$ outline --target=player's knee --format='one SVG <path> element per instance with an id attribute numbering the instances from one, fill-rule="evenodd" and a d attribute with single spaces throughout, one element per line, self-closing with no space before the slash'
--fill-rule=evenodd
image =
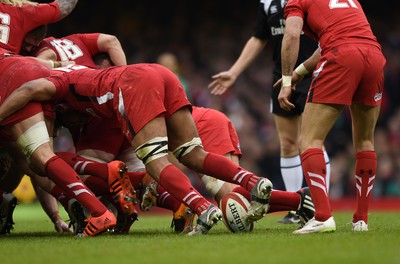
<path id="1" fill-rule="evenodd" d="M 166 137 L 157 137 L 148 141 L 137 148 L 136 147 L 135 152 L 137 156 L 145 165 L 154 160 L 168 155 L 168 138 Z"/>
<path id="2" fill-rule="evenodd" d="M 299 145 L 297 141 L 296 142 L 292 141 L 286 141 L 285 143 L 281 143 L 281 155 L 286 156 L 293 156 L 299 153 Z"/>
<path id="3" fill-rule="evenodd" d="M 198 147 L 200 147 L 200 149 L 203 149 L 203 144 L 201 143 L 201 139 L 198 137 L 194 137 L 192 140 L 183 144 L 178 147 L 172 152 L 176 158 L 178 160 L 181 162 L 183 157 L 186 156 Z"/>
<path id="4" fill-rule="evenodd" d="M 29 158 L 30 158 L 35 150 L 40 146 L 50 141 L 49 135 L 44 121 L 39 122 L 28 129 L 18 138 L 16 142 L 20 148 L 23 153 Z"/>

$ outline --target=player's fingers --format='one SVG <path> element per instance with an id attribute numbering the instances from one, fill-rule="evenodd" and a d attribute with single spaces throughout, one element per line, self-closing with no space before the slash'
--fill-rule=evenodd
<path id="1" fill-rule="evenodd" d="M 219 95 L 223 94 L 226 90 L 226 88 L 224 86 L 220 85 L 216 86 L 211 92 L 211 94 L 215 95 Z"/>
<path id="2" fill-rule="evenodd" d="M 214 75 L 213 74 L 212 79 L 217 79 L 221 77 L 221 73 L 219 73 Z"/>
<path id="3" fill-rule="evenodd" d="M 291 103 L 290 102 L 287 97 L 283 96 L 278 96 L 278 101 L 281 108 L 286 111 L 290 111 L 293 107 L 294 109 L 294 105 Z"/>
<path id="4" fill-rule="evenodd" d="M 284 110 L 289 111 L 295 107 L 286 97 L 284 100 Z"/>
<path id="5" fill-rule="evenodd" d="M 211 82 L 208 86 L 209 89 L 213 89 L 214 88 L 218 85 L 218 81 L 216 80 L 215 80 Z"/>
<path id="6" fill-rule="evenodd" d="M 280 79 L 272 86 L 275 88 L 280 88 L 281 87 L 282 79 Z"/>
<path id="7" fill-rule="evenodd" d="M 65 232 L 72 232 L 72 231 L 65 222 L 61 220 L 57 220 L 54 224 L 55 224 L 55 227 L 56 231 L 60 233 Z"/>

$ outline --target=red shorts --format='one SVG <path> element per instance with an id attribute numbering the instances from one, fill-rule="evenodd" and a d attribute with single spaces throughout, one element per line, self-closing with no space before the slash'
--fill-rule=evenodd
<path id="1" fill-rule="evenodd" d="M 2 104 L 7 97 L 16 89 L 24 83 L 36 79 L 49 76 L 51 71 L 45 66 L 33 58 L 18 56 L 11 56 L 9 57 L 4 57 L 0 59 L 0 104 Z M 42 112 L 42 104 L 39 102 L 30 102 L 23 108 L 1 122 L 1 126 L 6 126 L 15 124 L 30 117 Z"/>
<path id="2" fill-rule="evenodd" d="M 187 107 L 191 108 L 191 105 L 187 98 L 183 87 L 176 75 L 165 67 L 155 64 L 136 64 L 129 67 L 122 73 L 116 85 L 120 88 L 120 92 L 114 106 L 119 120 L 122 126 L 123 133 L 128 137 L 130 142 L 135 134 L 146 125 L 149 121 L 162 114 L 166 119 L 182 107 Z"/>
<path id="3" fill-rule="evenodd" d="M 316 69 L 313 74 L 313 79 L 308 96 L 307 102 L 347 105 L 358 103 L 369 106 L 375 106 L 380 105 L 383 91 L 384 73 L 384 66 L 386 61 L 380 49 L 374 46 L 362 45 L 356 46 L 344 46 L 338 47 L 324 54 L 320 59 Z"/>
<path id="4" fill-rule="evenodd" d="M 218 154 L 223 155 L 230 153 L 240 156 L 238 157 L 240 158 L 242 154 L 240 148 L 239 140 L 235 129 L 231 121 L 222 113 L 216 110 L 207 108 L 197 107 L 193 107 L 193 112 L 192 114 L 201 139 L 205 150 L 214 153 Z"/>

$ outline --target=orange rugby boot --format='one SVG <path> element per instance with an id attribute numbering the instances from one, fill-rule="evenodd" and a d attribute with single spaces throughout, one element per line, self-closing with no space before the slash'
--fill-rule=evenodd
<path id="1" fill-rule="evenodd" d="M 127 169 L 124 162 L 115 160 L 117 161 L 112 161 L 108 163 L 108 182 L 110 189 L 110 191 L 115 201 L 119 203 L 124 214 L 130 215 L 136 212 L 135 206 L 137 203 L 136 193 L 129 179 L 129 176 L 127 172 Z"/>
<path id="2" fill-rule="evenodd" d="M 195 215 L 191 209 L 182 203 L 180 207 L 173 215 L 173 219 L 171 224 L 171 228 L 174 228 L 175 233 L 188 233 L 192 231 L 193 229 L 193 224 Z"/>
<path id="3" fill-rule="evenodd" d="M 116 224 L 116 219 L 114 215 L 111 211 L 107 210 L 105 210 L 107 211 L 100 216 L 96 217 L 90 217 L 86 220 L 87 222 L 83 235 L 86 236 L 95 236 L 107 231 L 112 230 L 112 229 Z"/>

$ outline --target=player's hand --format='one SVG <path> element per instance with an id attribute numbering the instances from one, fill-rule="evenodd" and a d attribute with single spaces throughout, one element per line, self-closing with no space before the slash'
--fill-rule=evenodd
<path id="1" fill-rule="evenodd" d="M 236 78 L 238 78 L 228 71 L 225 71 L 212 76 L 213 82 L 211 82 L 208 86 L 209 89 L 211 89 L 211 94 L 218 95 L 224 94 L 226 90 L 233 85 L 233 84 L 236 80 Z"/>
<path id="2" fill-rule="evenodd" d="M 73 232 L 72 228 L 67 227 L 69 226 L 61 219 L 59 219 L 54 222 L 54 225 L 55 229 L 58 233 L 69 232 Z"/>
<path id="3" fill-rule="evenodd" d="M 65 67 L 69 65 L 76 65 L 75 61 L 61 61 L 61 66 L 59 67 Z"/>
<path id="4" fill-rule="evenodd" d="M 279 104 L 281 108 L 287 111 L 289 111 L 294 108 L 295 108 L 294 104 L 293 104 L 289 101 L 292 91 L 293 89 L 294 91 L 294 86 L 282 86 L 279 94 L 278 97 Z"/>

